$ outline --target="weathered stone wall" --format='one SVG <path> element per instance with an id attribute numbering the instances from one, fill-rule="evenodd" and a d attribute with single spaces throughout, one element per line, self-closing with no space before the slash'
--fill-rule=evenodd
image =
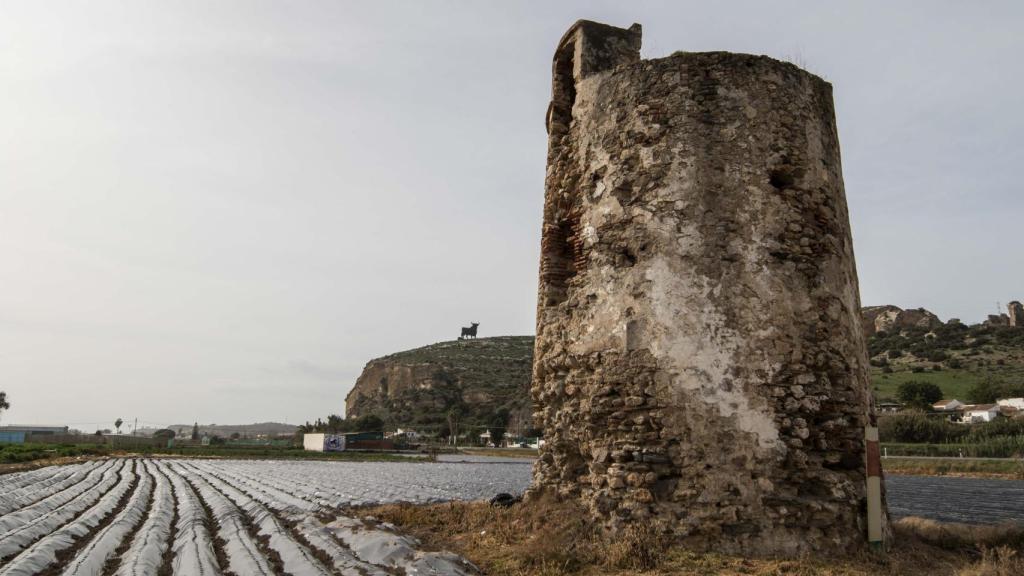
<path id="1" fill-rule="evenodd" d="M 986 320 L 984 324 L 992 326 L 1010 326 L 1010 319 L 1007 314 L 998 314 L 994 315 L 988 315 Z"/>
<path id="2" fill-rule="evenodd" d="M 1009 326 L 1019 327 L 1024 326 L 1024 304 L 1018 301 L 1013 301 L 1008 304 L 1008 320 Z"/>
<path id="3" fill-rule="evenodd" d="M 693 547 L 742 552 L 795 554 L 810 550 L 853 550 L 865 542 L 865 426 L 872 417 L 866 351 L 830 85 L 795 66 L 765 57 L 725 53 L 678 53 L 662 59 L 640 61 L 640 26 L 627 30 L 580 21 L 562 38 L 554 62 L 536 341 L 532 395 L 547 441 L 536 466 L 533 493 L 550 490 L 581 499 L 610 530 L 632 521 L 654 522 Z"/>

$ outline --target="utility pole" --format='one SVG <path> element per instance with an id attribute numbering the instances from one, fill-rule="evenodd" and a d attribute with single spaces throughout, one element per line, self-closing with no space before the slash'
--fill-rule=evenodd
<path id="1" fill-rule="evenodd" d="M 133 436 L 137 435 L 136 434 L 137 426 L 137 416 L 134 420 L 132 435 Z"/>

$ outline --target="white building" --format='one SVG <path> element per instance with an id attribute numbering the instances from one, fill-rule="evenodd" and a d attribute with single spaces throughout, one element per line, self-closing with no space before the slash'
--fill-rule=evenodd
<path id="1" fill-rule="evenodd" d="M 328 452 L 333 451 L 344 451 L 346 447 L 346 436 L 338 434 L 312 433 L 306 433 L 303 437 L 303 441 L 304 449 L 308 451 Z"/>
<path id="2" fill-rule="evenodd" d="M 997 404 L 1001 407 L 1006 407 L 1015 408 L 1019 410 L 1024 410 L 1024 398 L 1008 398 L 1006 399 L 998 399 Z"/>
<path id="3" fill-rule="evenodd" d="M 990 422 L 999 416 L 1000 412 L 1000 408 L 998 404 L 983 404 L 979 405 L 968 405 L 963 407 L 962 414 L 962 421 L 967 423 L 986 422 Z"/>
<path id="4" fill-rule="evenodd" d="M 932 405 L 932 408 L 937 411 L 950 412 L 955 411 L 966 405 L 955 398 L 948 400 L 942 400 Z"/>

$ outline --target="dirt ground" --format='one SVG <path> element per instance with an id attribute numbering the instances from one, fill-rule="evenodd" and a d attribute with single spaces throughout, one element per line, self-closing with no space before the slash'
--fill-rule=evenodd
<path id="1" fill-rule="evenodd" d="M 640 527 L 612 541 L 601 536 L 585 523 L 583 511 L 571 504 L 544 502 L 497 508 L 481 502 L 439 504 L 430 506 L 390 505 L 361 509 L 359 514 L 392 523 L 422 540 L 427 549 L 447 549 L 468 558 L 486 574 L 515 576 L 676 575 L 702 575 L 895 576 L 926 574 L 933 576 L 1018 576 L 1024 573 L 1024 528 L 1013 526 L 975 526 L 943 524 L 914 517 L 896 522 L 894 547 L 886 554 L 865 553 L 855 557 L 807 557 L 796 560 L 760 559 L 692 552 L 672 547 L 658 535 Z"/>

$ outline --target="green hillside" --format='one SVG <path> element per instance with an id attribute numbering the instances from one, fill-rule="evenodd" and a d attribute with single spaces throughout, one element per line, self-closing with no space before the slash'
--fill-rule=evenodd
<path id="1" fill-rule="evenodd" d="M 933 383 L 942 389 L 945 397 L 970 402 L 992 402 L 995 396 L 1018 395 L 1024 392 L 1024 327 L 977 325 L 969 326 L 958 323 L 940 325 L 930 331 L 924 328 L 903 328 L 897 333 L 878 332 L 867 341 L 872 364 L 871 375 L 872 386 L 878 400 L 895 400 L 899 384 L 912 380 Z"/>

